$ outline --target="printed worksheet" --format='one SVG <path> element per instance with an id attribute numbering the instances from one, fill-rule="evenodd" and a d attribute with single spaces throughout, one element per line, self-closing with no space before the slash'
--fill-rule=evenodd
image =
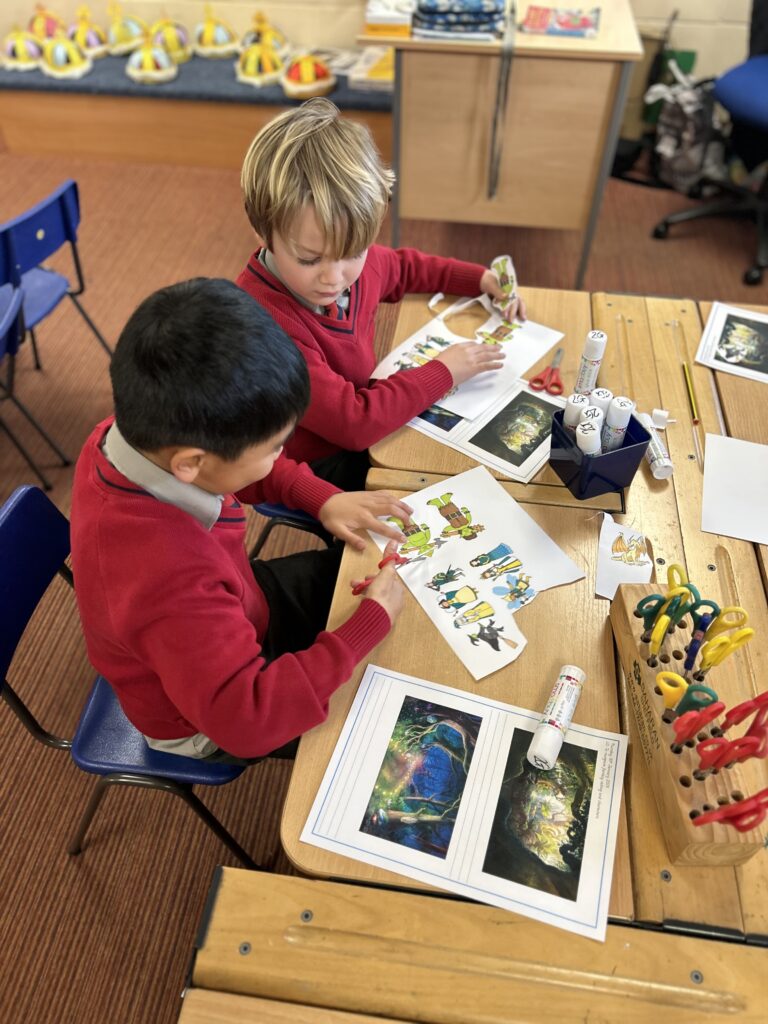
<path id="1" fill-rule="evenodd" d="M 525 759 L 540 714 L 370 665 L 364 675 L 301 836 L 302 841 L 600 941 L 605 935 L 627 743 L 625 736 L 571 724 L 554 769 L 544 772 Z"/>
<path id="2" fill-rule="evenodd" d="M 480 679 L 517 659 L 527 643 L 514 614 L 547 589 L 575 581 L 586 575 L 483 467 L 477 467 L 410 495 L 406 500 L 413 509 L 410 526 L 391 516 L 386 520 L 402 528 L 407 540 L 400 546 L 400 555 L 409 560 L 397 570 L 424 610 L 474 678 Z M 370 533 L 381 550 L 386 544 L 380 536 Z"/>
<path id="3" fill-rule="evenodd" d="M 448 321 L 452 315 L 476 304 L 486 311 L 488 319 L 475 333 L 475 342 L 497 344 L 504 348 L 505 357 L 502 369 L 481 374 L 455 388 L 440 400 L 439 405 L 447 413 L 469 420 L 479 416 L 517 385 L 519 380 L 534 363 L 538 362 L 563 336 L 561 332 L 530 321 L 506 321 L 493 307 L 489 296 L 484 295 L 474 299 L 457 302 L 417 331 L 392 351 L 374 370 L 372 378 L 384 378 L 426 363 L 438 356 L 452 344 L 472 340 L 451 331 Z"/>
<path id="4" fill-rule="evenodd" d="M 715 302 L 712 307 L 696 355 L 696 361 L 714 369 L 761 382 L 768 382 L 768 315 Z"/>

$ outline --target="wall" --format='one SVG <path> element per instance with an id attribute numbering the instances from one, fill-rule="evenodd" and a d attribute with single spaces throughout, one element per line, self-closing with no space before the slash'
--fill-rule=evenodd
<path id="1" fill-rule="evenodd" d="M 250 0 L 212 0 L 213 15 L 224 19 L 240 36 L 251 27 L 253 15 L 260 11 L 270 17 L 296 47 L 323 46 L 351 47 L 362 28 L 366 0 Z M 138 15 L 150 23 L 162 17 L 174 17 L 191 30 L 203 19 L 206 3 L 201 0 L 122 0 L 122 12 Z M 25 27 L 35 7 L 34 0 L 0 0 L 0 36 L 15 25 Z M 45 6 L 70 23 L 84 0 L 47 0 Z M 107 0 L 92 0 L 88 5 L 96 21 L 106 29 L 110 21 Z"/>
<path id="2" fill-rule="evenodd" d="M 716 76 L 747 58 L 751 0 L 630 0 L 639 29 L 663 30 L 673 10 L 677 9 L 679 13 L 671 34 L 672 48 L 696 50 L 697 58 L 694 73 L 696 77 Z"/>

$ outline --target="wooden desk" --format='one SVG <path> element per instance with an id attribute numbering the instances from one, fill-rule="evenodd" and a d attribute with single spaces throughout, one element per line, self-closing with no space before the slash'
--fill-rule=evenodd
<path id="1" fill-rule="evenodd" d="M 375 1020 L 419 1021 L 428 1024 L 506 1024 L 523 1019 L 563 1024 L 590 1019 L 644 1024 L 651 1019 L 702 1020 L 764 1021 L 763 971 L 764 951 L 747 946 L 609 925 L 603 945 L 575 935 L 554 943 L 551 928 L 493 908 L 461 902 L 226 868 L 218 870 L 198 936 L 191 988 L 186 995 L 179 1024 L 294 1024 L 371 1024 Z"/>
<path id="2" fill-rule="evenodd" d="M 599 523 L 592 509 L 526 504 L 526 510 L 586 572 L 586 580 L 545 593 L 518 613 L 517 622 L 530 643 L 522 657 L 504 670 L 476 684 L 408 593 L 405 610 L 389 637 L 372 653 L 371 662 L 471 691 L 480 686 L 491 697 L 534 709 L 543 705 L 558 667 L 569 660 L 585 668 L 589 680 L 576 713 L 577 721 L 630 734 L 630 756 L 624 788 L 630 819 L 619 835 L 609 917 L 761 940 L 768 939 L 768 858 L 758 854 L 740 868 L 679 868 L 668 862 L 653 795 L 637 745 L 633 719 L 623 695 L 624 678 L 617 674 L 606 602 L 593 596 Z M 718 692 L 729 706 L 763 691 L 768 674 L 768 604 L 754 544 L 700 532 L 703 476 L 694 453 L 685 387 L 671 331 L 672 320 L 682 322 L 691 365 L 703 323 L 693 301 L 599 294 L 573 299 L 587 321 L 565 338 L 564 379 L 573 381 L 585 331 L 594 325 L 610 335 L 599 381 L 615 392 L 633 395 L 640 409 L 667 408 L 678 422 L 666 434 L 676 473 L 667 481 L 655 481 L 644 461 L 627 494 L 627 515 L 615 517 L 647 535 L 652 541 L 659 579 L 666 582 L 666 566 L 677 561 L 687 566 L 690 577 L 720 604 L 743 604 L 757 633 L 754 643 L 733 655 L 727 672 L 718 676 Z M 281 839 L 291 860 L 307 874 L 408 887 L 406 879 L 304 844 L 297 841 L 360 678 L 361 670 L 334 696 L 328 721 L 302 739 L 284 811 Z M 330 620 L 331 627 L 347 618 L 355 604 L 346 581 L 373 569 L 379 555 L 372 544 L 363 554 L 346 552 Z M 731 429 L 760 415 L 743 409 L 740 385 L 747 385 L 744 395 L 752 394 L 751 382 L 720 373 L 716 376 L 725 418 Z M 693 369 L 703 427 L 705 432 L 720 433 L 710 369 L 696 365 Z M 415 465 L 441 447 L 414 431 L 401 431 L 390 443 L 404 453 L 409 435 Z M 766 762 L 750 763 L 752 793 L 768 785 Z M 532 294 L 531 302 L 557 301 L 572 293 Z M 564 324 L 532 312 L 533 317 L 565 330 Z M 444 470 L 446 475 L 469 467 L 464 464 Z"/>
<path id="3" fill-rule="evenodd" d="M 376 40 L 396 47 L 394 149 L 398 185 L 393 208 L 393 233 L 396 240 L 398 218 L 583 230 L 584 243 L 575 286 L 581 287 L 603 192 L 612 163 L 632 65 L 643 56 L 629 0 L 607 0 L 601 6 L 601 24 L 595 40 L 515 34 L 497 192 L 489 199 L 490 150 L 500 58 L 499 43 L 472 44 L 390 38 Z"/>

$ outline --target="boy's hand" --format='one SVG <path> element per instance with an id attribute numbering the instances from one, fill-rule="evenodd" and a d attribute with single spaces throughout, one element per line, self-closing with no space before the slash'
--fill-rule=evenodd
<path id="1" fill-rule="evenodd" d="M 505 354 L 501 346 L 472 342 L 464 342 L 451 345 L 436 360 L 445 364 L 450 371 L 455 387 L 479 374 L 488 371 L 497 370 L 502 367 Z"/>
<path id="2" fill-rule="evenodd" d="M 402 609 L 405 588 L 396 571 L 394 561 L 389 563 L 374 576 L 370 580 L 369 584 L 364 592 L 363 597 L 371 599 L 382 605 L 392 623 Z M 385 548 L 382 558 L 388 555 L 396 553 L 397 545 L 394 541 L 390 541 Z M 359 581 L 352 581 L 354 587 Z"/>
<path id="3" fill-rule="evenodd" d="M 326 530 L 358 550 L 364 550 L 367 542 L 353 531 L 361 529 L 367 529 L 401 543 L 407 539 L 397 527 L 379 520 L 379 516 L 394 516 L 406 525 L 410 524 L 411 506 L 384 491 L 359 492 L 345 492 L 334 495 L 324 503 L 319 512 L 319 519 Z"/>
<path id="4" fill-rule="evenodd" d="M 495 273 L 489 269 L 483 273 L 480 284 L 481 290 L 490 296 L 493 301 L 497 303 L 504 317 L 510 321 L 516 318 L 522 321 L 526 320 L 526 307 L 524 301 L 517 295 L 506 297 L 499 281 Z"/>

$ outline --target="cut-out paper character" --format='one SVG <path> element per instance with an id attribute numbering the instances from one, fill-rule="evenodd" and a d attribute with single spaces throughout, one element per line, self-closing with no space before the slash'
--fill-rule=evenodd
<path id="1" fill-rule="evenodd" d="M 440 607 L 453 610 L 455 614 L 463 607 L 472 601 L 477 600 L 478 592 L 472 587 L 468 585 L 464 585 L 456 590 L 445 592 L 439 602 Z"/>
<path id="2" fill-rule="evenodd" d="M 486 579 L 497 579 L 505 574 L 519 569 L 523 566 L 520 559 L 513 556 L 508 559 L 495 565 L 490 566 L 481 573 L 481 578 Z"/>
<path id="3" fill-rule="evenodd" d="M 439 591 L 442 586 L 452 583 L 464 576 L 463 570 L 459 568 L 454 568 L 449 565 L 448 569 L 437 573 L 433 577 L 426 585 L 428 588 Z"/>
<path id="4" fill-rule="evenodd" d="M 457 628 L 474 623 L 482 619 L 492 617 L 496 614 L 493 608 L 487 601 L 481 601 L 476 605 L 462 612 L 454 621 L 454 626 Z"/>
<path id="5" fill-rule="evenodd" d="M 431 499 L 426 503 L 434 506 L 449 524 L 442 530 L 441 537 L 447 537 L 458 536 L 468 540 L 474 539 L 486 528 L 480 524 L 472 524 L 472 516 L 468 508 L 464 507 L 459 508 L 452 500 L 452 493 L 449 492 L 439 497 Z"/>
<path id="6" fill-rule="evenodd" d="M 432 335 L 427 335 L 425 340 L 416 342 L 413 346 L 402 354 L 396 363 L 399 369 L 407 369 L 426 364 L 442 353 L 451 344 L 448 340 Z"/>
<path id="7" fill-rule="evenodd" d="M 386 520 L 401 530 L 406 538 L 400 549 L 400 555 L 407 555 L 414 554 L 422 558 L 431 557 L 437 545 L 431 539 L 431 532 L 428 525 L 413 523 L 406 527 L 402 520 L 391 515 Z"/>
<path id="8" fill-rule="evenodd" d="M 479 567 L 501 558 L 511 555 L 513 550 L 508 544 L 501 542 L 492 549 L 470 560 L 470 565 L 474 567 Z"/>
<path id="9" fill-rule="evenodd" d="M 530 585 L 530 576 L 522 573 L 517 576 L 509 575 L 505 579 L 506 587 L 493 587 L 493 593 L 500 595 L 507 604 L 510 610 L 515 610 L 530 602 L 536 596 L 536 592 Z"/>
<path id="10" fill-rule="evenodd" d="M 515 332 L 523 325 L 503 320 L 498 326 L 491 331 L 483 330 L 477 331 L 477 339 L 484 344 L 496 345 L 494 344 L 503 344 L 512 340 Z"/>
<path id="11" fill-rule="evenodd" d="M 645 538 L 641 536 L 632 536 L 627 543 L 624 536 L 621 532 L 614 541 L 611 548 L 613 560 L 618 560 L 630 565 L 639 565 L 650 564 Z"/>

